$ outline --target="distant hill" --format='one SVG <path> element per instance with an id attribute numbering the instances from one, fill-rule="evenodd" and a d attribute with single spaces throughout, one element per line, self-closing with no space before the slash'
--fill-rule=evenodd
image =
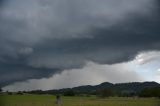
<path id="1" fill-rule="evenodd" d="M 57 90 L 49 90 L 45 92 L 55 93 L 56 92 L 61 93 L 65 92 L 69 90 L 72 90 L 78 93 L 92 93 L 98 90 L 107 89 L 105 88 L 110 89 L 111 89 L 115 91 L 122 92 L 133 92 L 137 93 L 144 89 L 145 88 L 147 88 L 160 87 L 160 84 L 156 82 L 139 82 L 123 83 L 114 84 L 107 82 L 103 82 L 105 83 L 102 83 L 98 85 L 93 86 L 89 85 L 81 86 L 70 88 L 61 89 Z"/>

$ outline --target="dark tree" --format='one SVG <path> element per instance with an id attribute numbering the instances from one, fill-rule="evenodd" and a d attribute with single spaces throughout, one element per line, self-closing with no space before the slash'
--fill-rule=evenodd
<path id="1" fill-rule="evenodd" d="M 22 91 L 18 91 L 17 94 L 19 95 L 23 95 L 23 92 Z"/>
<path id="2" fill-rule="evenodd" d="M 109 89 L 102 89 L 104 90 L 100 90 L 99 93 L 101 97 L 109 97 L 114 95 L 113 90 Z"/>
<path id="3" fill-rule="evenodd" d="M 146 88 L 142 90 L 139 94 L 140 97 L 159 97 L 160 99 L 160 87 L 156 87 L 152 88 Z"/>
<path id="4" fill-rule="evenodd" d="M 64 91 L 64 96 L 75 96 L 75 92 L 73 90 L 69 90 L 65 92 Z"/>

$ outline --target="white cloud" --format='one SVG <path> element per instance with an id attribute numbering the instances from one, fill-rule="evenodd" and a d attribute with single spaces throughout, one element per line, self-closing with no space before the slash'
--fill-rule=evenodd
<path id="1" fill-rule="evenodd" d="M 160 74 L 158 74 L 154 76 L 150 81 L 155 81 L 159 83 L 160 83 Z"/>
<path id="2" fill-rule="evenodd" d="M 155 61 L 160 61 L 160 51 L 150 51 L 148 52 L 143 52 L 136 56 L 136 61 L 140 64 L 145 64 Z"/>

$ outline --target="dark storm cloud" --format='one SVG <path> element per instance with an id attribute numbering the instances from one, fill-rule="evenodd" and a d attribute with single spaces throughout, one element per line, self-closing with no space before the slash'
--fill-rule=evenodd
<path id="1" fill-rule="evenodd" d="M 25 58 L 18 59 L 14 59 L 9 57 L 4 57 L 3 59 L 6 61 L 1 61 L 0 64 L 1 70 L 0 72 L 2 73 L 0 79 L 0 86 L 5 86 L 3 85 L 11 84 L 13 82 L 19 81 L 23 81 L 29 79 L 38 78 L 42 78 L 42 76 L 45 77 L 49 77 L 54 73 L 55 73 L 60 70 L 59 69 L 41 68 L 36 68 L 26 65 Z"/>
<path id="2" fill-rule="evenodd" d="M 0 6 L 3 5 L 3 4 L 5 0 L 0 0 Z"/>
<path id="3" fill-rule="evenodd" d="M 95 28 L 91 34 L 95 37 L 91 38 L 79 39 L 61 40 L 59 41 L 49 40 L 35 48 L 39 48 L 36 52 L 35 50 L 35 55 L 33 54 L 29 63 L 33 65 L 33 66 L 42 67 L 48 67 L 52 68 L 55 67 L 74 68 L 80 66 L 80 67 L 84 65 L 85 61 L 92 61 L 100 63 L 105 63 L 112 64 L 114 63 L 127 61 L 133 59 L 139 52 L 144 51 L 155 50 L 159 50 L 160 46 L 160 35 L 159 37 L 160 31 L 158 30 L 159 26 L 159 18 L 157 18 L 154 22 L 147 20 L 144 19 L 134 23 L 133 25 L 126 27 L 128 28 L 121 26 L 116 26 L 116 28 L 110 29 L 101 29 Z M 38 60 L 37 57 L 41 57 Z"/>
<path id="4" fill-rule="evenodd" d="M 47 77 L 55 73 L 60 72 L 65 69 L 75 68 L 79 68 L 85 65 L 89 61 L 104 64 L 112 64 L 127 61 L 133 59 L 138 52 L 149 50 L 159 50 L 160 46 L 160 41 L 159 32 L 160 25 L 157 1 L 155 0 L 122 0 L 118 1 L 114 0 L 89 1 L 87 0 L 83 1 L 67 0 L 45 0 L 47 1 L 39 0 L 29 0 L 25 1 L 19 0 L 9 0 L 4 5 L 0 2 L 3 6 L 0 12 L 0 72 L 4 74 L 0 74 L 0 86 L 17 81 L 20 81 L 28 79 Z"/>

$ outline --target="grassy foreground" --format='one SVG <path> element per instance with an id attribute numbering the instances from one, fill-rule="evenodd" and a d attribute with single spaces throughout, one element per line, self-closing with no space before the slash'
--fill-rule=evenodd
<path id="1" fill-rule="evenodd" d="M 61 102 L 60 106 L 160 106 L 160 100 L 155 98 L 127 98 L 113 97 L 102 99 L 103 98 L 93 97 L 62 97 L 62 104 Z M 1 95 L 0 100 L 0 106 L 58 106 L 55 103 L 55 96 L 51 95 L 31 95 L 27 94 L 25 95 Z"/>

